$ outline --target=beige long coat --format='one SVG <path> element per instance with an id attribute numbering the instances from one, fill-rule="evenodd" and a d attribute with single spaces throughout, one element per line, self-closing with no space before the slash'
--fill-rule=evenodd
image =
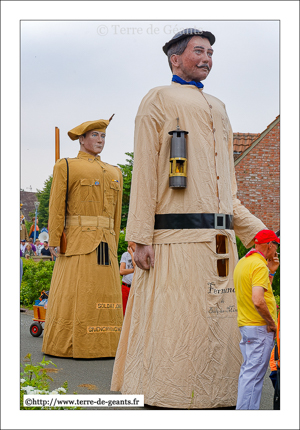
<path id="1" fill-rule="evenodd" d="M 236 402 L 239 371 L 242 359 L 239 347 L 240 336 L 237 324 L 237 312 L 233 281 L 233 271 L 238 259 L 235 233 L 248 248 L 256 233 L 266 226 L 249 212 L 236 197 L 237 190 L 234 169 L 232 131 L 224 104 L 216 98 L 204 93 L 195 86 L 172 83 L 172 85 L 153 89 L 142 100 L 136 119 L 133 175 L 127 233 L 127 240 L 154 246 L 155 266 L 148 271 L 136 270 L 127 307 L 114 367 L 111 389 L 126 394 L 144 394 L 145 404 L 170 408 L 210 408 L 234 406 Z M 154 230 L 154 215 L 172 213 L 218 213 L 234 215 L 234 230 L 196 229 L 168 230 Z M 169 165 L 171 136 L 167 133 L 176 129 L 178 116 L 180 129 L 190 132 L 187 136 L 187 189 L 169 189 Z M 226 236 L 221 255 L 217 253 L 216 235 Z M 228 274 L 220 276 L 218 260 L 228 265 Z"/>
<path id="2" fill-rule="evenodd" d="M 105 357 L 115 357 L 123 319 L 120 281 L 117 254 L 121 214 L 122 190 L 122 175 L 120 169 L 105 163 L 101 159 L 80 151 L 76 158 L 68 159 L 69 167 L 69 191 L 66 236 L 67 234 L 67 252 L 56 259 L 51 285 L 47 310 L 42 351 L 47 354 L 64 357 L 88 358 Z M 49 246 L 59 246 L 64 225 L 67 170 L 65 158 L 55 163 L 49 206 Z M 99 264 L 98 255 L 98 246 L 101 241 L 107 243 L 109 248 L 109 265 Z"/>

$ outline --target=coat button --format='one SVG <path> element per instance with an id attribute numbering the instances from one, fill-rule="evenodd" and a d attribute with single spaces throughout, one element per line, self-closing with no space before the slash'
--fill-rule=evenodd
<path id="1" fill-rule="evenodd" d="M 217 180 L 219 180 L 219 176 L 217 176 Z"/>
<path id="2" fill-rule="evenodd" d="M 217 156 L 217 152 L 216 151 L 215 156 Z"/>

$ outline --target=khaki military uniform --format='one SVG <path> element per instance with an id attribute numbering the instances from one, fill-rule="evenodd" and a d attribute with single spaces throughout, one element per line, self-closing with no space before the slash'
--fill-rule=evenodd
<path id="1" fill-rule="evenodd" d="M 122 175 L 119 168 L 102 162 L 99 156 L 95 157 L 80 151 L 76 158 L 68 159 L 69 167 L 69 189 L 66 228 L 67 244 L 66 253 L 56 259 L 50 290 L 45 326 L 42 352 L 47 354 L 65 357 L 87 358 L 106 357 L 114 357 L 118 343 L 123 319 L 121 289 L 117 253 L 121 214 L 122 190 Z M 55 165 L 51 190 L 49 210 L 49 246 L 59 246 L 64 226 L 67 168 L 65 159 L 59 159 Z"/>
<path id="2" fill-rule="evenodd" d="M 148 271 L 136 269 L 129 298 L 114 367 L 111 389 L 126 394 L 143 394 L 145 404 L 170 408 L 207 408 L 228 407 L 236 405 L 239 372 L 242 358 L 239 347 L 240 334 L 237 323 L 237 311 L 233 280 L 233 271 L 238 259 L 235 235 L 239 236 L 245 246 L 251 246 L 255 234 L 266 226 L 252 215 L 238 200 L 234 169 L 232 129 L 223 103 L 194 86 L 172 83 L 172 85 L 153 89 L 142 100 L 136 119 L 133 177 L 126 239 L 134 242 L 153 246 L 155 254 L 155 266 Z M 196 228 L 154 229 L 155 214 L 221 214 L 234 215 L 234 229 Z M 180 129 L 190 132 L 187 136 L 187 189 L 170 189 L 169 184 L 169 166 L 171 137 L 168 132 L 176 129 L 178 117 Z"/>

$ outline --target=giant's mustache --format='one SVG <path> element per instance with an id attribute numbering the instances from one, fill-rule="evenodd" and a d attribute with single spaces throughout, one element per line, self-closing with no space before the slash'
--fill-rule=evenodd
<path id="1" fill-rule="evenodd" d="M 205 68 L 209 71 L 212 69 L 207 65 L 203 65 L 201 66 L 197 66 L 197 68 Z"/>

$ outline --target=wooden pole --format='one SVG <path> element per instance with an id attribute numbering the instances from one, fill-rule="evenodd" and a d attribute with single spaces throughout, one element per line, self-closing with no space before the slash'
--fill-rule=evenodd
<path id="1" fill-rule="evenodd" d="M 57 127 L 55 127 L 55 163 L 60 157 L 60 143 L 59 128 Z"/>

